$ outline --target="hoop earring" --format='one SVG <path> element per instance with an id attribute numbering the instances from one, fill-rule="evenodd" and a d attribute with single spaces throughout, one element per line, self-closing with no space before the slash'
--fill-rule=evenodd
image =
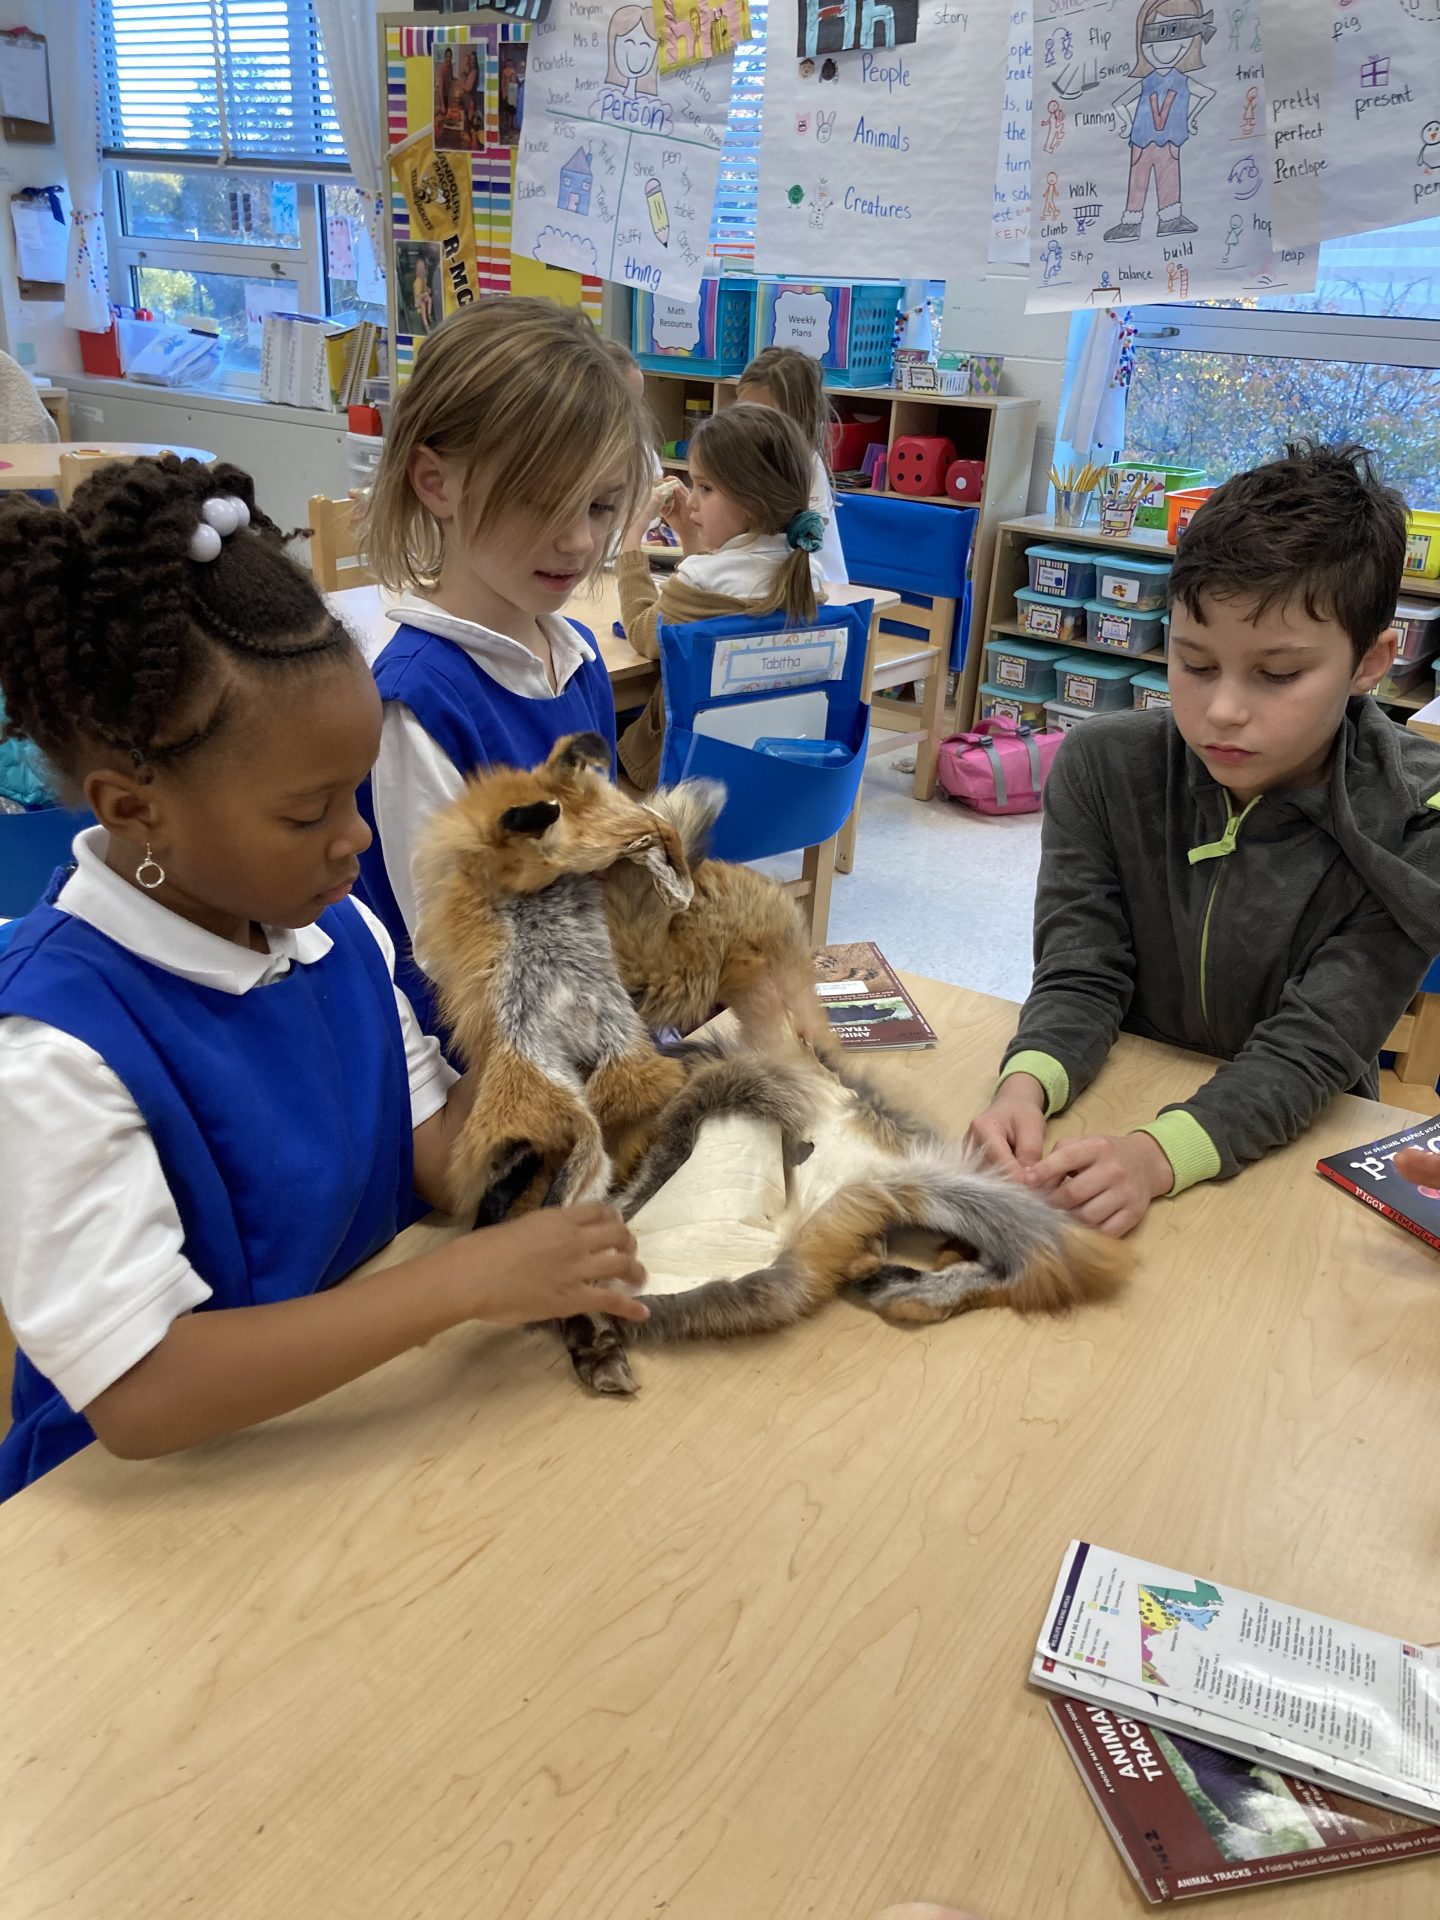
<path id="1" fill-rule="evenodd" d="M 137 867 L 134 877 L 138 885 L 147 890 L 153 890 L 162 885 L 165 879 L 164 869 L 153 857 L 149 844 L 147 843 L 145 857 Z M 153 877 L 147 877 L 147 869 L 153 869 Z"/>

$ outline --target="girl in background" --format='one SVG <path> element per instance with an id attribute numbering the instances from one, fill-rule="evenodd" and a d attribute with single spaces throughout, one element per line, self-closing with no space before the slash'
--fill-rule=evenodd
<path id="1" fill-rule="evenodd" d="M 766 614 L 782 610 L 795 623 L 813 620 L 825 586 L 818 557 L 824 530 L 820 516 L 810 508 L 811 454 L 797 426 L 773 408 L 738 403 L 701 423 L 690 441 L 691 490 L 680 490 L 663 510 L 687 554 L 658 590 L 641 548 L 646 515 L 634 519 L 627 532 L 617 571 L 622 620 L 632 646 L 648 659 L 659 659 L 659 622 L 676 624 L 737 613 Z M 619 757 L 626 775 L 640 790 L 652 789 L 658 780 L 664 732 L 664 696 L 659 688 L 620 738 Z"/>
<path id="2" fill-rule="evenodd" d="M 848 585 L 848 573 L 836 523 L 834 494 L 829 465 L 829 441 L 832 416 L 823 385 L 823 372 L 819 361 L 792 348 L 770 347 L 754 358 L 741 375 L 738 396 L 742 402 L 775 408 L 797 424 L 811 453 L 812 475 L 809 506 L 824 519 L 825 529 L 820 559 L 825 581 L 834 586 Z"/>

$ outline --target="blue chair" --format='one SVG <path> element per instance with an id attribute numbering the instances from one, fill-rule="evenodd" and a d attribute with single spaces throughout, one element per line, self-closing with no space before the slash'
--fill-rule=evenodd
<path id="1" fill-rule="evenodd" d="M 802 876 L 794 889 L 805 903 L 812 945 L 825 943 L 837 838 L 855 806 L 869 735 L 869 709 L 863 695 L 872 604 L 862 601 L 847 606 L 821 607 L 814 624 L 796 628 L 780 616 L 737 615 L 680 625 L 661 624 L 659 634 L 666 726 L 659 779 L 662 786 L 702 776 L 723 782 L 729 798 L 710 836 L 710 852 L 717 858 L 741 862 L 804 849 Z"/>
<path id="2" fill-rule="evenodd" d="M 919 699 L 874 700 L 873 725 L 883 736 L 871 745 L 872 756 L 916 747 L 915 798 L 928 801 L 935 791 L 939 744 L 943 736 L 949 674 L 959 669 L 965 622 L 957 617 L 966 592 L 967 572 L 979 511 L 931 505 L 882 494 L 841 492 L 836 499 L 837 523 L 850 580 L 858 585 L 889 588 L 902 594 L 903 607 L 880 616 L 866 698 L 889 689 L 915 684 Z M 851 870 L 856 822 L 852 822 L 842 837 L 837 863 L 840 872 Z"/>
<path id="3" fill-rule="evenodd" d="M 41 900 L 57 868 L 69 863 L 72 839 L 79 830 L 94 824 L 94 816 L 86 810 L 72 811 L 57 806 L 16 813 L 0 813 L 0 919 L 11 920 L 24 915 Z"/>

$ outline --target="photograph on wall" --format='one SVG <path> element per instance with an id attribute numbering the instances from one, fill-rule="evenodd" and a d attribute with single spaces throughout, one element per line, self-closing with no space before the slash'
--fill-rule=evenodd
<path id="1" fill-rule="evenodd" d="M 919 7 L 918 0 L 823 0 L 797 0 L 797 55 L 804 60 L 858 49 L 881 50 L 914 43 L 917 37 Z"/>
<path id="2" fill-rule="evenodd" d="M 512 148 L 519 146 L 523 112 L 528 44 L 521 42 L 504 42 L 499 49 L 498 97 L 499 140 L 501 145 Z"/>
<path id="3" fill-rule="evenodd" d="M 716 4 L 706 4 L 704 0 L 652 0 L 655 32 L 659 42 L 658 68 L 664 74 L 729 53 L 751 36 L 748 0 L 716 0 Z"/>
<path id="4" fill-rule="evenodd" d="M 434 143 L 442 151 L 472 153 L 486 147 L 482 49 L 473 43 L 438 43 L 433 50 L 434 76 Z"/>
<path id="5" fill-rule="evenodd" d="M 399 241 L 395 246 L 397 307 L 400 331 L 422 336 L 433 330 L 443 316 L 443 300 L 441 274 L 441 250 L 436 242 Z"/>

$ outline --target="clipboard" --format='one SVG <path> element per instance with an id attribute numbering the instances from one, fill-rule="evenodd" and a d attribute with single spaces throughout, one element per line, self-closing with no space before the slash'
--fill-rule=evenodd
<path id="1" fill-rule="evenodd" d="M 0 127 L 7 141 L 19 144 L 53 144 L 55 138 L 46 37 L 24 27 L 0 29 Z"/>

